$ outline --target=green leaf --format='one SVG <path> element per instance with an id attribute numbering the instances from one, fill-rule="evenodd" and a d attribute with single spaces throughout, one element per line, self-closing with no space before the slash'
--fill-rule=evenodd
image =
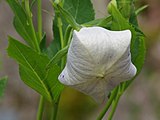
<path id="1" fill-rule="evenodd" d="M 133 35 L 131 43 L 131 49 L 132 61 L 135 65 L 137 69 L 137 74 L 140 72 L 143 66 L 145 58 L 146 52 L 145 43 L 144 39 L 145 40 L 144 34 L 140 33 L 142 32 L 136 31 L 133 33 L 132 31 Z"/>
<path id="2" fill-rule="evenodd" d="M 124 30 L 132 28 L 131 27 L 127 20 L 123 17 L 117 8 L 112 4 L 111 5 L 111 9 L 110 10 L 112 18 L 112 23 L 111 30 Z"/>
<path id="3" fill-rule="evenodd" d="M 6 85 L 7 81 L 7 77 L 3 77 L 5 78 L 1 78 L 0 81 L 0 98 L 3 96 Z"/>
<path id="4" fill-rule="evenodd" d="M 26 12 L 25 12 L 23 7 L 21 6 L 20 2 L 19 2 L 16 0 L 7 0 L 8 3 L 14 13 L 15 17 L 14 16 L 13 24 L 16 30 L 19 34 L 32 48 L 36 48 L 34 41 L 35 39 L 32 32 L 33 32 L 31 24 L 29 24 L 28 17 L 26 14 Z"/>
<path id="5" fill-rule="evenodd" d="M 93 7 L 93 6 L 90 0 L 64 0 L 63 7 L 65 10 L 71 14 L 77 23 L 82 24 L 88 22 L 92 20 L 94 20 L 95 13 Z M 50 57 L 51 58 L 59 51 L 61 47 L 60 42 L 59 32 L 57 20 L 57 16 L 55 16 L 53 23 L 53 29 L 54 39 L 49 47 L 48 46 L 47 53 Z M 63 32 L 64 34 L 67 28 L 68 24 L 64 18 L 62 17 L 63 19 L 62 20 Z"/>
<path id="6" fill-rule="evenodd" d="M 46 70 L 46 65 L 48 64 L 49 60 L 47 56 L 40 54 L 39 54 L 23 44 L 14 39 L 10 37 L 9 38 L 9 46 L 7 50 L 8 50 L 8 55 L 16 60 L 19 64 L 19 70 L 21 78 L 28 86 L 35 90 L 47 99 L 47 100 L 52 101 L 57 101 L 58 98 L 63 88 L 63 87 L 58 80 L 58 75 L 59 75 L 61 71 L 59 67 L 56 65 L 55 65 L 50 69 Z"/>
<path id="7" fill-rule="evenodd" d="M 90 0 L 64 0 L 64 3 L 63 8 L 67 10 L 75 19 L 77 23 L 82 24 L 88 22 L 92 20 L 94 20 L 95 13 L 93 7 L 93 6 Z"/>
<path id="8" fill-rule="evenodd" d="M 32 39 L 29 34 L 29 31 L 27 31 L 28 29 L 28 25 L 24 25 L 27 24 L 27 19 L 25 15 L 26 20 L 25 18 L 25 22 L 21 22 L 19 18 L 18 17 L 14 17 L 13 24 L 16 30 L 19 34 L 30 46 L 34 48 L 34 43 L 30 40 Z"/>

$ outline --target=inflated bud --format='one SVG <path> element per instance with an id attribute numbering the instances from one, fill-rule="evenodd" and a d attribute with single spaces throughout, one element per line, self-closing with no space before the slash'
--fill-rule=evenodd
<path id="1" fill-rule="evenodd" d="M 131 60 L 130 47 L 131 38 L 131 34 L 130 30 L 118 31 L 112 31 L 99 27 L 91 27 L 85 28 L 84 26 L 79 32 L 75 31 L 74 30 L 73 36 L 68 52 L 66 65 L 59 77 L 60 82 L 64 84 L 72 87 L 84 93 L 93 97 L 97 102 L 101 103 L 107 100 L 109 92 L 119 84 L 124 81 L 129 80 L 135 76 L 136 72 L 136 67 L 132 64 Z"/>

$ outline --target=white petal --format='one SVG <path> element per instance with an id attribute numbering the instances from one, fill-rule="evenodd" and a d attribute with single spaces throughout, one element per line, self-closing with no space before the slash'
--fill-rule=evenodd
<path id="1" fill-rule="evenodd" d="M 64 83 L 63 84 L 71 86 L 77 89 L 82 92 L 91 96 L 97 101 L 103 102 L 103 101 L 107 100 L 108 93 L 117 85 L 121 82 L 127 80 L 131 79 L 136 73 L 136 69 L 134 65 L 132 64 L 131 59 L 130 51 L 131 33 L 129 30 L 119 31 L 110 31 L 100 27 L 91 27 L 87 28 L 82 28 L 79 32 L 75 31 L 74 32 L 72 41 L 68 52 L 67 59 L 67 63 L 64 69 L 59 77 L 60 82 Z"/>

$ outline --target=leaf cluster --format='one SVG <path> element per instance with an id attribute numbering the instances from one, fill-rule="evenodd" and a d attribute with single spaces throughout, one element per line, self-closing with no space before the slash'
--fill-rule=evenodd
<path id="1" fill-rule="evenodd" d="M 60 94 L 62 91 L 64 86 L 58 81 L 58 76 L 62 70 L 59 62 L 67 53 L 69 44 L 66 44 L 71 40 L 73 28 L 63 19 L 61 15 L 58 14 L 59 10 L 56 10 L 56 15 L 53 21 L 53 34 L 54 34 L 52 43 L 46 48 L 46 36 L 44 33 L 42 39 L 40 39 L 37 32 L 32 20 L 32 6 L 36 4 L 34 0 L 30 5 L 28 0 L 23 1 L 11 0 L 6 0 L 12 10 L 14 14 L 13 25 L 18 34 L 22 37 L 26 44 L 24 44 L 12 37 L 8 37 L 9 45 L 7 50 L 9 56 L 16 60 L 19 65 L 19 72 L 20 76 L 24 83 L 36 91 L 44 97 L 51 102 L 57 102 Z M 90 0 L 65 0 L 63 3 L 63 8 L 73 16 L 73 18 L 81 24 L 93 20 L 94 18 L 94 12 L 92 4 Z M 60 39 L 63 35 L 63 41 Z M 83 12 L 86 10 L 87 8 L 87 12 Z M 64 44 L 62 48 L 62 43 Z M 62 28 L 62 31 L 59 30 Z"/>

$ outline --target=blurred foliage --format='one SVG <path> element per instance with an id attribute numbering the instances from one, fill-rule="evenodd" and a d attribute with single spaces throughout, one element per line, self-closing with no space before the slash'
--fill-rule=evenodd
<path id="1" fill-rule="evenodd" d="M 7 77 L 3 77 L 5 78 L 1 78 L 0 81 L 0 98 L 3 96 L 5 88 L 7 81 Z"/>

